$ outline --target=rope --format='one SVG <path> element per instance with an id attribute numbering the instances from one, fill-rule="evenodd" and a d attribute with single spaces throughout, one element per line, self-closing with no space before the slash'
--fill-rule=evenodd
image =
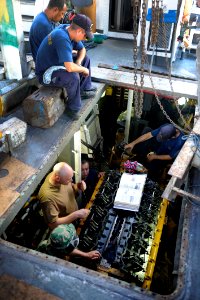
<path id="1" fill-rule="evenodd" d="M 185 135 L 181 138 L 184 140 L 188 140 L 186 139 L 190 140 L 189 139 L 193 141 L 194 146 L 191 147 L 191 149 L 195 154 L 195 151 L 197 155 L 200 159 L 200 135 L 195 133 L 191 133 L 190 135 Z"/>

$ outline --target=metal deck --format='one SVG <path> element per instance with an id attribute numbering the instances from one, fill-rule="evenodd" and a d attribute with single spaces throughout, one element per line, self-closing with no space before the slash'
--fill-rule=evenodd
<path id="1" fill-rule="evenodd" d="M 30 166 L 35 169 L 35 173 L 31 176 L 17 188 L 17 191 L 20 195 L 16 201 L 10 207 L 0 218 L 0 234 L 2 234 L 13 219 L 33 192 L 34 192 L 38 185 L 45 176 L 56 161 L 58 157 L 68 143 L 69 143 L 75 132 L 79 130 L 81 125 L 97 103 L 102 94 L 105 89 L 106 85 L 99 83 L 94 83 L 98 87 L 95 98 L 87 99 L 89 100 L 82 101 L 83 105 L 80 111 L 81 117 L 76 121 L 70 120 L 64 112 L 56 123 L 50 128 L 45 129 L 28 126 L 26 141 L 17 148 L 12 151 L 12 156 L 26 165 Z M 17 117 L 23 121 L 23 113 L 21 107 L 7 118 Z"/>

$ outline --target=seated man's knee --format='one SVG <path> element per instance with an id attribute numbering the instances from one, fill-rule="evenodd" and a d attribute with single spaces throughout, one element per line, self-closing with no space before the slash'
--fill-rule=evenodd
<path id="1" fill-rule="evenodd" d="M 63 85 L 67 88 L 68 87 L 73 87 L 79 84 L 80 84 L 80 78 L 79 73 L 71 72 L 69 73 L 68 74 L 67 72 L 66 77 L 63 83 L 65 84 Z"/>
<path id="2" fill-rule="evenodd" d="M 86 55 L 82 63 L 83 66 L 88 67 L 90 64 L 90 58 Z"/>

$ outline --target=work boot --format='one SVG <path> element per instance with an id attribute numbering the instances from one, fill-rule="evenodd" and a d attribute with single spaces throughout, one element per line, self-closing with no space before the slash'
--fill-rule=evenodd
<path id="1" fill-rule="evenodd" d="M 97 87 L 93 85 L 88 89 L 84 90 L 85 91 L 96 91 L 97 89 Z"/>
<path id="2" fill-rule="evenodd" d="M 96 94 L 97 87 L 95 86 L 91 86 L 91 88 L 86 90 L 81 91 L 81 99 L 83 100 L 85 99 L 89 99 L 95 96 Z"/>
<path id="3" fill-rule="evenodd" d="M 80 117 L 81 116 L 79 112 L 77 111 L 71 110 L 68 108 L 67 107 L 66 113 L 69 118 L 73 120 L 78 120 Z"/>

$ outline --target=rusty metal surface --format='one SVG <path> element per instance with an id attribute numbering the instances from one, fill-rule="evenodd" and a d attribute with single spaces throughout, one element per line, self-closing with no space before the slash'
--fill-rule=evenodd
<path id="1" fill-rule="evenodd" d="M 4 86 L 3 84 L 2 88 L 0 85 L 0 117 L 3 116 L 4 116 L 12 109 L 21 103 L 28 93 L 29 89 L 29 81 L 27 80 L 22 80 L 20 81 L 11 81 L 9 85 L 8 84 Z"/>
<path id="2" fill-rule="evenodd" d="M 64 100 L 62 96 L 62 88 L 48 87 L 42 86 L 42 87 L 29 96 L 24 100 L 22 105 L 23 109 L 24 120 L 29 124 L 35 127 L 48 128 L 52 126 L 58 119 L 63 113 L 65 109 L 65 105 Z"/>
<path id="3" fill-rule="evenodd" d="M 101 274 L 83 267 L 77 266 L 69 262 L 37 252 L 33 250 L 27 249 L 20 246 L 16 246 L 8 242 L 0 240 L 0 252 L 1 264 L 0 275 L 7 274 L 34 286 L 63 299 L 75 300 L 74 299 L 81 300 L 85 299 L 106 300 L 117 299 L 115 300 L 134 299 L 149 300 L 151 294 L 146 291 L 142 291 L 139 287 L 134 289 L 132 285 L 116 279 L 101 275 Z M 36 297 L 35 299 L 41 299 Z"/>
<path id="4" fill-rule="evenodd" d="M 17 280 L 15 277 L 4 274 L 4 275 L 0 276 L 0 292 L 1 296 L 0 297 L 2 299 L 6 299 L 9 295 L 9 299 L 20 299 L 27 300 L 25 299 L 32 300 L 36 299 L 45 300 L 57 300 L 61 298 L 59 298 L 42 290 L 24 282 L 25 281 Z"/>

